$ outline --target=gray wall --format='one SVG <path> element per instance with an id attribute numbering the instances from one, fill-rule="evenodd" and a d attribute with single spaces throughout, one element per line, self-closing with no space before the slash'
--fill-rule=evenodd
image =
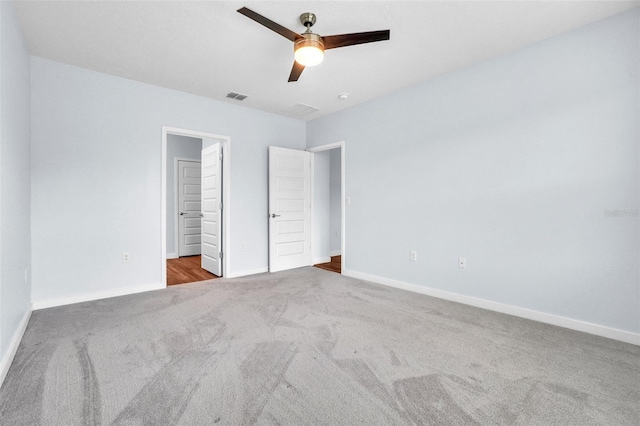
<path id="1" fill-rule="evenodd" d="M 329 151 L 330 155 L 330 207 L 330 254 L 334 255 L 341 251 L 341 149 L 333 149 Z"/>
<path id="2" fill-rule="evenodd" d="M 169 134 L 167 137 L 167 157 L 166 202 L 166 250 L 167 256 L 172 255 L 177 256 L 177 250 L 175 238 L 176 226 L 176 201 L 175 162 L 176 159 L 189 159 L 197 161 L 201 161 L 201 153 L 205 142 L 201 139 Z"/>
<path id="3" fill-rule="evenodd" d="M 25 42 L 11 3 L 2 1 L 0 5 L 0 233 L 2 237 L 0 241 L 0 360 L 4 360 L 12 339 L 29 308 L 31 299 L 31 280 L 29 276 L 25 283 L 24 270 L 31 268 L 31 238 L 30 223 L 31 219 L 30 136 L 30 61 Z"/>
<path id="4" fill-rule="evenodd" d="M 331 149 L 314 153 L 314 220 L 313 239 L 314 243 L 313 250 L 314 263 L 326 262 L 332 254 L 340 253 L 341 246 L 341 149 Z"/>
<path id="5" fill-rule="evenodd" d="M 330 243 L 330 151 L 322 151 L 313 154 L 314 180 L 313 195 L 314 199 L 313 216 L 313 264 L 329 261 Z"/>
<path id="6" fill-rule="evenodd" d="M 347 269 L 634 332 L 640 332 L 639 287 L 640 226 L 638 216 L 606 217 L 605 209 L 639 209 L 639 10 L 629 12 L 447 75 L 307 123 L 307 147 L 346 140 L 346 195 L 352 199 L 346 213 Z M 457 269 L 458 256 L 467 257 L 467 269 Z M 418 250 L 418 262 L 409 262 L 410 249 Z"/>
<path id="7" fill-rule="evenodd" d="M 204 149 L 209 147 L 218 142 L 220 141 L 212 139 L 208 139 L 204 138 L 206 139 L 202 139 L 202 144 L 201 149 Z"/>
<path id="8" fill-rule="evenodd" d="M 268 263 L 267 226 L 267 146 L 274 145 L 298 149 L 305 149 L 305 122 L 70 66 L 32 56 L 32 170 L 33 300 L 37 301 L 120 290 L 135 286 L 160 283 L 163 264 L 161 257 L 161 195 L 164 184 L 161 178 L 161 125 L 231 136 L 231 273 L 267 268 Z M 130 252 L 131 263 L 121 263 L 121 253 Z M 239 249 L 240 243 L 246 245 L 243 253 Z"/>

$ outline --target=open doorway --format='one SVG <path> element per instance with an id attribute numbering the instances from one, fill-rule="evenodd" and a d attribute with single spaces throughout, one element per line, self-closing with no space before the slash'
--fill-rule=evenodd
<path id="1" fill-rule="evenodd" d="M 269 147 L 269 212 L 269 272 L 275 272 L 300 267 L 326 263 L 334 263 L 334 271 L 343 273 L 346 255 L 345 246 L 345 141 L 309 149 L 304 151 L 273 146 Z M 333 192 L 334 212 L 339 209 L 339 217 L 334 215 L 332 232 L 331 209 L 331 196 Z M 331 155 L 330 151 L 334 151 L 334 179 L 331 181 Z M 332 248 L 330 239 L 341 242 Z"/>
<path id="2" fill-rule="evenodd" d="M 341 273 L 344 267 L 344 230 L 345 224 L 344 217 L 345 213 L 344 174 L 344 141 L 308 149 L 313 155 L 313 263 L 316 267 L 333 272 Z"/>
<path id="3" fill-rule="evenodd" d="M 167 203 L 166 214 L 167 218 L 166 229 L 167 239 L 166 243 L 167 259 L 166 265 L 167 277 L 167 286 L 187 283 L 217 278 L 217 276 L 201 267 L 201 254 L 202 210 L 201 206 L 202 152 L 203 139 L 170 134 L 167 137 L 167 174 L 166 185 Z"/>
<path id="4" fill-rule="evenodd" d="M 190 130 L 162 127 L 162 151 L 163 164 L 162 171 L 163 184 L 162 211 L 162 247 L 163 267 L 162 276 L 165 286 L 207 280 L 228 275 L 228 258 L 225 253 L 230 245 L 229 208 L 230 142 L 229 137 Z"/>

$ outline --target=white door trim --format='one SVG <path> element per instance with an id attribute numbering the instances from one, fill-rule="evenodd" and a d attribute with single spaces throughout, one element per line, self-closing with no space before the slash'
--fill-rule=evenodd
<path id="1" fill-rule="evenodd" d="M 226 277 L 231 275 L 230 264 L 231 254 L 230 250 L 231 244 L 231 226 L 230 222 L 231 202 L 231 196 L 230 192 L 231 186 L 231 138 L 228 136 L 186 129 L 164 126 L 162 126 L 162 172 L 161 223 L 161 281 L 166 288 L 166 206 L 167 202 L 166 191 L 167 167 L 167 135 L 169 134 L 206 139 L 215 139 L 220 141 L 223 148 L 224 155 L 223 178 L 223 211 L 222 215 L 223 219 L 223 265 L 222 276 Z"/>
<path id="2" fill-rule="evenodd" d="M 346 223 L 345 219 L 346 215 L 346 194 L 345 173 L 346 169 L 345 164 L 346 152 L 345 154 L 346 142 L 344 141 L 335 142 L 306 149 L 312 153 L 320 152 L 338 148 L 340 148 L 341 156 L 341 257 L 341 271 L 344 271 L 345 267 L 346 251 L 346 240 L 345 236 L 346 228 Z M 314 176 L 313 167 L 314 161 L 312 156 L 311 190 L 311 199 L 312 207 L 311 209 L 312 219 L 311 223 L 312 227 L 311 231 L 312 249 L 313 250 L 314 233 L 313 224 L 313 218 L 315 206 L 314 203 Z M 312 260 L 313 258 L 313 251 L 312 253 Z"/>

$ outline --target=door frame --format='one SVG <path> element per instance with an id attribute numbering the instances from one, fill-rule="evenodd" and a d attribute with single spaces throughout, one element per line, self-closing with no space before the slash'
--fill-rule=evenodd
<path id="1" fill-rule="evenodd" d="M 220 141 L 224 156 L 223 159 L 222 188 L 223 194 L 222 199 L 223 205 L 222 218 L 223 222 L 222 237 L 222 250 L 223 254 L 222 277 L 231 276 L 230 265 L 231 229 L 230 222 L 231 202 L 230 204 L 231 196 L 230 192 L 231 186 L 231 138 L 228 136 L 193 130 L 166 126 L 162 126 L 162 169 L 161 177 L 162 181 L 161 214 L 161 283 L 166 287 L 167 278 L 166 275 L 166 229 L 167 187 L 166 183 L 167 175 L 167 134 L 205 139 L 215 139 Z"/>
<path id="2" fill-rule="evenodd" d="M 175 245 L 175 258 L 180 258 L 179 241 L 179 220 L 180 222 L 179 213 L 180 209 L 179 202 L 179 162 L 182 161 L 196 162 L 201 164 L 201 161 L 197 160 L 176 157 L 174 160 L 174 213 Z"/>
<path id="3" fill-rule="evenodd" d="M 341 158 L 341 273 L 343 273 L 345 269 L 346 249 L 346 222 L 345 218 L 346 214 L 346 183 L 345 181 L 346 163 L 345 159 L 346 155 L 345 151 L 346 143 L 343 139 L 343 141 L 335 142 L 306 149 L 313 154 L 319 152 L 340 148 Z M 312 259 L 314 258 L 313 247 L 313 243 L 315 240 L 315 235 L 317 231 L 314 228 L 314 213 L 315 207 L 314 196 L 315 188 L 314 157 L 312 154 L 311 167 L 311 239 L 312 243 L 311 252 Z"/>

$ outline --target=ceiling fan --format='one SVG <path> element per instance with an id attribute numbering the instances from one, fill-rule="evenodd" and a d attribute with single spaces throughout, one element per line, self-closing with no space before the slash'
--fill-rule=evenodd
<path id="1" fill-rule="evenodd" d="M 321 36 L 310 31 L 316 20 L 316 16 L 312 13 L 303 13 L 300 17 L 300 22 L 306 27 L 306 31 L 300 35 L 243 6 L 238 12 L 257 22 L 290 40 L 294 43 L 294 56 L 295 60 L 289 78 L 289 82 L 297 81 L 305 67 L 317 65 L 322 62 L 324 55 L 324 50 L 372 42 L 390 40 L 390 30 L 385 30 L 327 36 Z"/>

